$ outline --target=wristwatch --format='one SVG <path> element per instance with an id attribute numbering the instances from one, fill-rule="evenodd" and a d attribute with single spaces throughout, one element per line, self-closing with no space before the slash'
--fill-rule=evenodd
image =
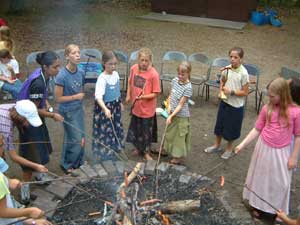
<path id="1" fill-rule="evenodd" d="M 51 112 L 51 114 L 54 110 L 52 106 L 48 108 L 48 112 Z"/>

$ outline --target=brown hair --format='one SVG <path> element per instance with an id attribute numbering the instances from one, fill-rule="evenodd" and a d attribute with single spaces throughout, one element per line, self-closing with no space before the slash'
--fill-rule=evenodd
<path id="1" fill-rule="evenodd" d="M 186 61 L 182 61 L 177 68 L 177 71 L 179 74 L 180 68 L 183 68 L 184 71 L 188 73 L 188 78 L 190 81 L 191 75 L 192 67 L 190 62 Z"/>
<path id="2" fill-rule="evenodd" d="M 102 56 L 102 66 L 105 71 L 105 64 L 110 60 L 114 58 L 118 59 L 117 58 L 114 52 L 112 51 L 105 51 Z"/>
<path id="3" fill-rule="evenodd" d="M 279 114 L 279 118 L 284 118 L 286 122 L 286 125 L 289 126 L 289 119 L 287 111 L 289 105 L 293 103 L 291 98 L 289 85 L 285 79 L 281 77 L 278 77 L 269 83 L 268 87 L 267 85 L 268 90 L 272 91 L 272 92 L 280 97 Z M 274 106 L 270 101 L 267 105 L 267 120 L 269 123 L 271 119 L 271 115 L 274 109 Z"/>
<path id="4" fill-rule="evenodd" d="M 7 58 L 12 59 L 13 58 L 11 54 L 8 49 L 1 49 L 0 52 L 0 58 Z"/>
<path id="5" fill-rule="evenodd" d="M 23 132 L 23 127 L 27 122 L 26 118 L 18 114 L 15 108 L 16 107 L 13 107 L 9 109 L 9 113 L 10 117 L 14 124 L 15 125 L 16 125 L 19 131 L 19 132 Z"/>
<path id="6" fill-rule="evenodd" d="M 228 54 L 230 55 L 232 51 L 236 51 L 241 59 L 242 58 L 244 57 L 244 50 L 240 47 L 234 47 L 230 49 Z"/>

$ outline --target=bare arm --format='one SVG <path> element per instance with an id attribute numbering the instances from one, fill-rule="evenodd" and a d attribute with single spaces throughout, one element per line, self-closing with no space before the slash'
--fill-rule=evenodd
<path id="1" fill-rule="evenodd" d="M 36 105 L 38 109 L 38 112 L 39 116 L 44 117 L 52 118 L 56 121 L 58 121 L 62 122 L 64 119 L 61 115 L 57 113 L 49 112 L 44 108 L 43 109 L 39 109 L 38 106 L 40 102 L 40 100 L 32 100 Z"/>
<path id="2" fill-rule="evenodd" d="M 144 94 L 139 97 L 138 99 L 150 100 L 151 99 L 155 98 L 160 94 L 158 93 L 149 93 L 151 94 L 144 95 Z"/>
<path id="3" fill-rule="evenodd" d="M 184 96 L 180 99 L 179 103 L 175 109 L 167 119 L 166 123 L 169 124 L 171 123 L 172 119 L 182 108 L 185 103 L 188 99 L 188 97 Z"/>
<path id="4" fill-rule="evenodd" d="M 78 93 L 74 95 L 67 96 L 63 96 L 63 89 L 64 87 L 56 85 L 55 88 L 55 92 L 56 102 L 60 103 L 72 101 L 77 100 L 82 100 L 84 96 L 84 93 Z"/>
<path id="5" fill-rule="evenodd" d="M 255 139 L 260 135 L 260 131 L 255 128 L 253 128 L 243 140 L 235 149 L 235 152 L 236 154 L 244 148 Z"/>
<path id="6" fill-rule="evenodd" d="M 37 208 L 33 207 L 20 209 L 14 208 L 7 208 L 6 201 L 6 197 L 5 197 L 0 200 L 0 218 L 12 218 L 25 217 L 38 218 L 44 215 L 43 211 Z"/>
<path id="7" fill-rule="evenodd" d="M 16 150 L 11 150 L 9 151 L 8 151 L 10 158 L 15 162 L 19 164 L 24 166 L 29 167 L 39 172 L 46 172 L 49 170 L 46 167 L 40 164 L 38 164 L 28 160 L 21 156 L 17 154 Z"/>
<path id="8" fill-rule="evenodd" d="M 248 83 L 244 85 L 241 90 L 233 90 L 234 91 L 234 95 L 237 96 L 247 96 L 249 92 L 249 85 Z M 232 90 L 229 89 L 230 88 L 224 87 L 222 89 L 224 93 L 224 94 L 229 95 L 230 95 Z"/>
<path id="9" fill-rule="evenodd" d="M 97 102 L 104 112 L 107 118 L 111 118 L 112 116 L 110 111 L 106 106 L 102 98 L 98 98 L 97 101 Z"/>

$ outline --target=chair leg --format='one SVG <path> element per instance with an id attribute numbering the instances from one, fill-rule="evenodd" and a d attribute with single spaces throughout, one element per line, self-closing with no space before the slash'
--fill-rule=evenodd
<path id="1" fill-rule="evenodd" d="M 161 80 L 161 93 L 163 93 L 163 80 Z"/>
<path id="2" fill-rule="evenodd" d="M 197 96 L 199 96 L 200 90 L 200 84 L 198 87 L 198 91 Z"/>
<path id="3" fill-rule="evenodd" d="M 258 95 L 258 91 L 256 89 L 255 94 L 255 110 L 257 110 L 257 105 Z"/>
<path id="4" fill-rule="evenodd" d="M 204 96 L 205 84 L 203 84 L 201 97 L 203 97 Z"/>
<path id="5" fill-rule="evenodd" d="M 259 114 L 262 101 L 262 97 L 263 93 L 261 92 L 259 97 L 257 110 L 257 114 Z"/>

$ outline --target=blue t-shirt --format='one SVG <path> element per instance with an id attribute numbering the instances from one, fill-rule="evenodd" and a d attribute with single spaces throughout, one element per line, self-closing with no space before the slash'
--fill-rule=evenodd
<path id="1" fill-rule="evenodd" d="M 64 67 L 59 72 L 55 79 L 55 84 L 59 86 L 63 87 L 63 96 L 70 96 L 83 92 L 84 78 L 84 73 L 81 69 L 77 68 L 76 72 L 72 73 Z M 74 101 L 63 102 L 65 103 L 60 103 L 59 107 L 59 111 L 62 112 L 66 112 L 75 110 L 77 108 L 82 105 L 82 101 L 80 100 L 72 100 Z"/>

